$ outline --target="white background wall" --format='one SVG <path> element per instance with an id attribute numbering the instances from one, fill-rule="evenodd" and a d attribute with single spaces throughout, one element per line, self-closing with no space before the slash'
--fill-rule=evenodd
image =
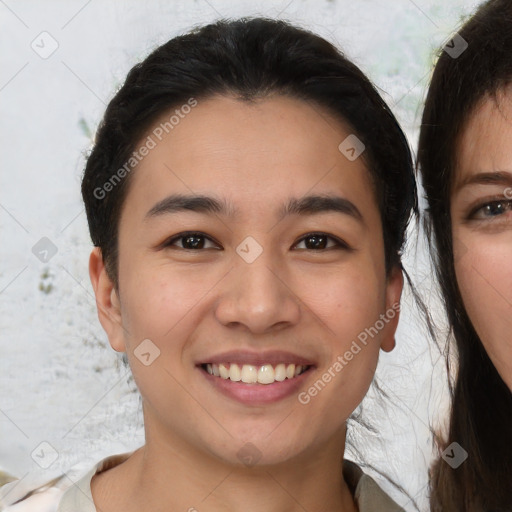
<path id="1" fill-rule="evenodd" d="M 152 48 L 195 26 L 223 17 L 258 15 L 283 18 L 319 33 L 343 49 L 374 81 L 402 124 L 414 149 L 416 144 L 422 104 L 436 50 L 458 26 L 463 15 L 473 12 L 476 0 L 382 0 L 186 1 L 23 1 L 5 0 L 0 3 L 0 231 L 1 235 L 0 254 L 0 466 L 22 478 L 50 477 L 78 463 L 87 466 L 109 454 L 131 450 L 144 442 L 139 398 L 125 368 L 111 349 L 98 321 L 86 265 L 91 246 L 80 194 L 80 179 L 84 163 L 83 152 L 91 146 L 91 136 L 108 102 L 132 66 L 147 55 Z M 396 479 L 425 508 L 426 473 L 431 453 L 430 422 L 445 402 L 443 378 L 438 351 L 429 344 L 409 293 L 404 294 L 402 322 L 397 335 L 397 349 L 382 356 L 377 376 L 392 402 L 385 406 L 371 394 L 363 405 L 378 434 L 355 430 L 354 435 L 369 462 Z M 404 264 L 435 312 L 439 310 L 423 244 L 410 246 Z M 51 443 L 59 457 L 47 470 L 42 470 L 29 455 L 42 442 Z M 42 237 L 50 238 L 58 252 L 47 264 L 37 260 L 31 249 Z M 34 46 L 42 54 L 58 44 L 56 52 L 44 59 L 30 46 Z M 395 494 L 408 511 L 412 504 Z M 392 493 L 390 486 L 376 475 L 383 486 Z M 51 36 L 39 36 L 45 30 Z"/>

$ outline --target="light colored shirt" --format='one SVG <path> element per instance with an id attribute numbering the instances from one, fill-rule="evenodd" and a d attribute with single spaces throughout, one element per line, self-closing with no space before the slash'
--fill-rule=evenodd
<path id="1" fill-rule="evenodd" d="M 66 476 L 55 479 L 43 486 L 28 491 L 17 481 L 10 482 L 0 488 L 0 510 L 7 512 L 97 512 L 91 493 L 91 481 L 94 475 L 112 468 L 124 462 L 131 454 L 122 454 L 108 457 L 99 462 L 75 482 Z M 353 462 L 345 460 L 343 464 L 343 474 L 349 488 L 352 493 L 359 512 L 405 512 L 379 486 L 371 477 L 367 475 Z"/>

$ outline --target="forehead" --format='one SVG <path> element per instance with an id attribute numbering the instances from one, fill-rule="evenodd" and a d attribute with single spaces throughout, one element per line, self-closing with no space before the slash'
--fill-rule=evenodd
<path id="1" fill-rule="evenodd" d="M 456 172 L 455 180 L 457 184 L 469 174 L 473 174 L 483 169 L 489 170 L 508 169 L 512 168 L 512 89 L 508 87 L 497 92 L 496 97 L 486 96 L 478 103 L 469 117 L 462 132 L 458 146 Z"/>
<path id="2" fill-rule="evenodd" d="M 214 189 L 218 196 L 228 197 L 242 207 L 250 204 L 252 215 L 256 206 L 268 210 L 268 203 L 278 197 L 301 196 L 309 191 L 349 193 L 367 196 L 369 201 L 376 202 L 369 171 L 362 156 L 352 161 L 340 152 L 339 145 L 352 134 L 350 127 L 316 104 L 282 96 L 276 96 L 249 103 L 230 97 L 218 96 L 201 101 L 187 113 L 173 119 L 172 129 L 167 122 L 175 109 L 162 115 L 144 137 L 153 139 L 155 146 L 138 165 L 132 179 L 127 201 L 134 197 L 147 204 L 165 196 L 171 191 L 206 194 Z M 164 131 L 160 141 L 156 135 L 162 133 L 162 126 Z"/>

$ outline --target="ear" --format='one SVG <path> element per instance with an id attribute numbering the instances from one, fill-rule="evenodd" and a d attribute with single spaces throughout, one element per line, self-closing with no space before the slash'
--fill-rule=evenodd
<path id="1" fill-rule="evenodd" d="M 124 330 L 122 325 L 122 321 L 119 297 L 107 273 L 100 248 L 95 247 L 91 253 L 89 261 L 89 273 L 92 285 L 94 290 L 99 320 L 109 339 L 109 341 L 113 349 L 119 352 L 125 352 Z"/>
<path id="2" fill-rule="evenodd" d="M 384 313 L 385 317 L 385 326 L 382 334 L 381 349 L 388 353 L 393 350 L 395 346 L 395 333 L 398 325 L 400 309 L 400 300 L 403 287 L 403 275 L 401 267 L 395 264 L 388 277 L 386 287 L 386 309 Z"/>

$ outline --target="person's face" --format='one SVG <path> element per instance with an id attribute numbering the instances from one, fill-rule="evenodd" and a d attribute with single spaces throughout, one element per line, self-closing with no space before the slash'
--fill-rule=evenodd
<path id="1" fill-rule="evenodd" d="M 97 249 L 91 255 L 91 275 L 100 307 L 99 316 L 114 349 L 126 352 L 144 403 L 146 430 L 154 437 L 173 439 L 231 463 L 239 463 L 238 455 L 248 454 L 268 465 L 285 461 L 298 454 L 314 453 L 315 447 L 343 440 L 345 421 L 365 396 L 374 374 L 380 349 L 392 350 L 398 314 L 396 308 L 403 284 L 401 271 L 394 269 L 387 277 L 381 221 L 370 176 L 362 157 L 350 162 L 337 147 L 351 132 L 325 112 L 298 100 L 278 96 L 251 104 L 225 97 L 217 97 L 200 102 L 136 167 L 122 211 L 119 229 L 119 296 L 113 292 Z M 327 373 L 332 379 L 305 404 L 297 399 Z M 282 379 L 291 364 L 308 368 L 300 376 Z M 356 341 L 361 348 L 349 362 L 344 355 Z M 213 372 L 229 371 L 230 379 L 208 373 L 206 365 L 214 363 Z M 258 383 L 239 382 L 235 362 L 246 381 L 258 375 Z M 346 360 L 342 370 L 335 371 L 332 367 L 339 355 Z M 299 207 L 288 213 L 282 211 L 291 202 Z M 230 207 L 214 212 L 213 202 Z M 196 196 L 213 198 L 208 202 L 189 199 Z M 187 198 L 175 202 L 178 194 Z M 259 383 L 266 378 L 273 383 Z"/>
<path id="2" fill-rule="evenodd" d="M 485 99 L 471 116 L 462 134 L 458 151 L 458 160 L 452 194 L 451 211 L 456 277 L 467 313 L 489 356 L 503 380 L 512 391 L 512 103 L 512 95 L 510 90 L 505 94 L 499 94 L 499 110 L 494 99 Z"/>

